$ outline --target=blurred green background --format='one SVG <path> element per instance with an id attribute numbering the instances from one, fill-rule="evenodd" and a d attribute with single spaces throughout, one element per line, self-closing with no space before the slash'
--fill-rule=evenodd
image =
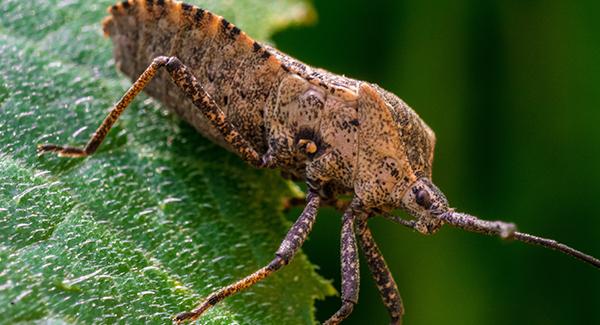
<path id="1" fill-rule="evenodd" d="M 600 183 L 600 1 L 465 1 L 401 0 L 393 1 L 321 1 L 313 1 L 319 18 L 313 26 L 285 30 L 273 37 L 278 47 L 310 64 L 353 77 L 377 83 L 401 97 L 434 129 L 438 138 L 434 168 L 434 181 L 446 194 L 454 207 L 488 219 L 502 219 L 515 222 L 524 231 L 557 239 L 596 256 L 600 255 L 600 214 L 597 208 Z M 600 273 L 596 269 L 561 254 L 540 248 L 446 228 L 432 237 L 425 237 L 383 220 L 371 221 L 374 233 L 401 290 L 406 308 L 405 324 L 600 324 Z M 304 250 L 325 276 L 339 288 L 339 213 L 329 210 L 322 213 Z M 361 294 L 359 304 L 347 324 L 385 324 L 387 315 L 363 261 Z M 339 298 L 333 297 L 317 303 L 319 320 L 324 320 L 339 307 Z M 291 220 L 298 214 L 296 210 L 288 214 Z"/>

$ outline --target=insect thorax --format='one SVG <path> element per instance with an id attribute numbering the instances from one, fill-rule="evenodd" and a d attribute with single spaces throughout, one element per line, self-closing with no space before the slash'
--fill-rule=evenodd
<path id="1" fill-rule="evenodd" d="M 265 118 L 268 142 L 267 159 L 272 159 L 277 166 L 300 179 L 306 179 L 311 187 L 318 189 L 326 196 L 330 196 L 336 193 L 352 191 L 353 186 L 352 182 L 357 158 L 357 144 L 359 125 L 356 101 L 349 101 L 330 94 L 323 88 L 312 84 L 305 79 L 297 75 L 290 74 L 279 85 L 277 95 L 268 103 Z M 314 142 L 316 150 L 312 152 L 306 152 L 300 148 L 301 140 Z"/>
<path id="2" fill-rule="evenodd" d="M 278 88 L 277 96 L 273 96 L 267 107 L 265 115 L 268 143 L 267 156 L 279 167 L 301 179 L 306 179 L 310 186 L 327 196 L 353 191 L 364 204 L 373 207 L 401 207 L 402 198 L 408 187 L 421 177 L 430 178 L 435 138 L 434 134 L 412 109 L 394 95 L 372 84 L 357 82 L 355 100 L 350 100 L 337 96 L 297 75 L 290 75 L 283 80 Z M 304 152 L 300 146 L 306 139 L 316 145 L 316 151 L 311 153 Z"/>

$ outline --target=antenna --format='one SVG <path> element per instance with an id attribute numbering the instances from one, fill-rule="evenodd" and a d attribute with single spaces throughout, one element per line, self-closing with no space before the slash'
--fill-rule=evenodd
<path id="1" fill-rule="evenodd" d="M 483 220 L 471 215 L 452 211 L 448 211 L 439 215 L 439 218 L 449 225 L 472 232 L 481 233 L 489 235 L 496 235 L 504 239 L 513 239 L 529 244 L 541 246 L 564 253 L 592 265 L 597 268 L 600 268 L 600 260 L 590 255 L 584 253 L 571 247 L 551 239 L 536 236 L 516 231 L 515 224 L 498 221 L 493 221 Z M 383 217 L 412 229 L 415 229 L 416 222 L 412 220 L 407 220 L 397 216 L 384 212 Z"/>

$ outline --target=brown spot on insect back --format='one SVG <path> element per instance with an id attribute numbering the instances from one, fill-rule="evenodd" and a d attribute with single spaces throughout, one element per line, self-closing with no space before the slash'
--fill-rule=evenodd
<path id="1" fill-rule="evenodd" d="M 196 8 L 191 5 L 184 3 L 177 3 L 178 7 L 176 11 L 179 15 L 177 16 L 171 15 L 171 19 L 176 22 L 180 25 L 182 29 L 189 29 L 193 28 L 195 24 L 195 20 Z"/>
<path id="2" fill-rule="evenodd" d="M 186 3 L 182 3 L 181 5 L 184 11 L 188 12 L 192 11 L 193 7 L 192 5 Z"/>
<path id="3" fill-rule="evenodd" d="M 230 36 L 231 38 L 236 39 L 237 37 L 241 32 L 241 30 L 234 25 L 230 23 L 225 19 L 223 18 L 221 21 L 221 25 L 224 33 Z"/>
<path id="4" fill-rule="evenodd" d="M 205 10 L 204 10 L 200 8 L 196 8 L 196 12 L 194 16 L 194 18 L 197 24 L 200 24 L 205 14 Z"/>
<path id="5" fill-rule="evenodd" d="M 230 25 L 231 25 L 225 18 L 221 18 L 221 27 L 222 27 L 224 32 L 226 32 Z"/>
<path id="6" fill-rule="evenodd" d="M 259 52 L 262 48 L 262 47 L 259 43 L 255 41 L 254 43 L 253 41 L 253 51 L 255 52 Z"/>
<path id="7" fill-rule="evenodd" d="M 232 35 L 236 37 L 241 34 L 241 30 L 237 27 L 233 25 L 232 26 L 231 31 L 230 29 L 231 35 Z"/>
<path id="8" fill-rule="evenodd" d="M 127 1 L 124 1 L 117 3 L 110 7 L 109 7 L 107 11 L 111 14 L 116 15 L 120 15 L 125 13 L 130 7 L 130 3 Z"/>

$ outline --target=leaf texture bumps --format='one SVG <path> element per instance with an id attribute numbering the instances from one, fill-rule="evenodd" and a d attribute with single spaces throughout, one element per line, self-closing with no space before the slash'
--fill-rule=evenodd
<path id="1" fill-rule="evenodd" d="M 94 157 L 81 160 L 66 160 L 50 156 L 36 157 L 35 145 L 42 142 L 82 144 L 131 82 L 118 75 L 113 65 L 110 42 L 102 37 L 100 22 L 112 1 L 8 1 L 0 3 L 0 310 L 6 323 L 41 321 L 59 323 L 168 322 L 172 315 L 190 308 L 203 296 L 215 289 L 247 274 L 270 260 L 288 226 L 280 212 L 281 200 L 290 188 L 275 172 L 253 170 L 236 157 L 202 138 L 189 127 L 163 111 L 159 104 L 143 96 L 131 107 Z M 202 319 L 217 324 L 296 324 L 313 322 L 313 300 L 333 292 L 332 287 L 314 272 L 314 268 L 302 254 L 288 267 L 272 278 L 218 306 Z M 300 0 L 281 0 L 270 3 L 260 0 L 238 1 L 190 1 L 227 17 L 251 35 L 263 40 L 276 29 L 292 22 L 300 22 L 309 12 L 307 5 Z"/>

